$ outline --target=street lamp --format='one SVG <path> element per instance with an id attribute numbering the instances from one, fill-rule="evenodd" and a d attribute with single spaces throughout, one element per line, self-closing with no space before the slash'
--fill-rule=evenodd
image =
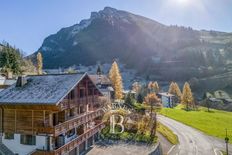
<path id="1" fill-rule="evenodd" d="M 226 135 L 225 139 L 226 147 L 226 155 L 230 155 L 228 153 L 228 147 L 229 139 L 227 135 L 227 128 L 226 131 Z"/>

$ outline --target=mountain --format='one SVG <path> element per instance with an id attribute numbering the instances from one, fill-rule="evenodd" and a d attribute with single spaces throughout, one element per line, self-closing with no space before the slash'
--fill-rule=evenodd
<path id="1" fill-rule="evenodd" d="M 220 74 L 224 74 L 232 69 L 232 34 L 223 32 L 200 30 L 202 31 L 194 30 L 190 27 L 168 26 L 147 18 L 127 12 L 108 7 L 98 12 L 92 12 L 90 18 L 83 20 L 78 24 L 69 27 L 63 28 L 55 34 L 49 36 L 44 40 L 42 46 L 37 50 L 42 53 L 44 60 L 44 68 L 50 68 L 66 67 L 79 64 L 86 65 L 92 65 L 99 61 L 103 63 L 107 62 L 111 63 L 113 59 L 117 58 L 122 63 L 126 64 L 126 67 L 135 69 L 142 75 L 151 79 L 161 80 L 165 81 L 170 80 L 175 80 L 180 81 L 189 80 L 194 77 L 198 79 L 205 78 Z M 34 59 L 37 52 L 30 56 Z"/>

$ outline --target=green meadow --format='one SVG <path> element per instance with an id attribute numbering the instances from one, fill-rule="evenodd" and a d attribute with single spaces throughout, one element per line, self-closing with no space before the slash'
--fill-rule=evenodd
<path id="1" fill-rule="evenodd" d="M 177 107 L 172 109 L 170 108 L 164 108 L 160 111 L 160 115 L 161 114 L 168 117 L 183 123 L 199 130 L 209 135 L 217 137 L 223 139 L 225 138 L 225 130 L 227 127 L 228 131 L 228 136 L 230 139 L 230 143 L 232 143 L 232 112 L 228 112 L 219 110 L 210 109 L 210 112 L 207 111 L 207 108 L 201 107 L 199 107 L 197 111 L 186 111 L 181 108 L 181 106 L 177 106 Z"/>

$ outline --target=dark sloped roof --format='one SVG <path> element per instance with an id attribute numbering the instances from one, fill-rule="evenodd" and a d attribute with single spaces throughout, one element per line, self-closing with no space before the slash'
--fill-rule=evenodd
<path id="1" fill-rule="evenodd" d="M 111 81 L 109 79 L 106 75 L 89 75 L 89 76 L 94 83 L 95 85 L 100 84 L 102 84 L 111 85 Z"/>
<path id="2" fill-rule="evenodd" d="M 24 86 L 20 87 L 15 87 L 15 84 L 4 90 L 0 92 L 0 104 L 8 104 L 12 103 L 27 104 L 55 104 L 65 97 L 68 93 L 86 74 L 58 74 L 54 75 L 47 75 L 29 76 L 24 78 L 27 78 L 27 82 Z"/>

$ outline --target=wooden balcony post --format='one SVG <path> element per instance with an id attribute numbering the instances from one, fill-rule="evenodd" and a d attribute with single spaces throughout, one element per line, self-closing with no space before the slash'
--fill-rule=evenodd
<path id="1" fill-rule="evenodd" d="M 48 122 L 50 127 L 54 126 L 53 125 L 53 114 L 51 112 L 49 115 L 49 122 Z"/>

